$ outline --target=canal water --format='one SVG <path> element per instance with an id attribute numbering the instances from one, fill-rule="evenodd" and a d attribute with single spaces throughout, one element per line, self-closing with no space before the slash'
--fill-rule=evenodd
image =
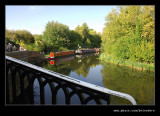
<path id="1" fill-rule="evenodd" d="M 105 63 L 99 60 L 99 54 L 93 53 L 89 53 L 91 54 L 80 55 L 76 55 L 65 58 L 56 59 L 55 61 L 46 61 L 38 65 L 49 70 L 63 74 L 71 77 L 77 79 L 90 83 L 110 89 L 116 91 L 128 94 L 132 96 L 136 101 L 138 105 L 154 105 L 155 103 L 155 76 L 154 72 L 148 71 L 140 71 L 126 67 L 118 66 L 113 64 Z M 109 104 L 112 105 L 130 105 L 131 103 L 127 100 L 126 99 L 110 95 L 110 99 Z M 35 104 L 39 104 L 40 100 L 38 95 L 40 94 L 38 81 L 36 79 L 34 83 Z M 52 103 L 51 98 L 52 100 L 51 92 L 48 84 L 45 87 L 45 102 L 46 104 L 50 104 Z M 61 88 L 58 92 L 57 97 L 57 103 L 60 104 L 65 104 L 64 93 Z M 78 96 L 74 95 L 72 100 L 71 101 L 72 104 L 80 104 L 80 99 L 79 101 Z M 95 104 L 95 102 L 91 101 L 87 104 Z"/>

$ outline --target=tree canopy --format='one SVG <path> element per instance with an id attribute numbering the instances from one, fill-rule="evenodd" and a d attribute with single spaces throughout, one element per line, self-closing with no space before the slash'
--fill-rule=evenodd
<path id="1" fill-rule="evenodd" d="M 35 41 L 33 36 L 29 31 L 25 30 L 15 30 L 17 31 L 13 30 L 6 30 L 6 39 L 17 43 L 23 42 L 24 43 L 25 42 L 27 44 L 33 44 Z"/>
<path id="2" fill-rule="evenodd" d="M 43 34 L 43 39 L 45 46 L 45 48 L 46 50 L 66 48 L 67 49 L 77 49 L 78 45 L 82 46 L 83 47 L 89 47 L 91 48 L 96 47 L 100 47 L 101 39 L 101 35 L 96 33 L 97 32 L 92 29 L 89 29 L 88 25 L 85 23 L 81 24 L 83 25 L 81 26 L 78 25 L 75 29 L 76 30 L 70 30 L 68 26 L 57 22 L 52 21 L 47 23 L 46 28 Z"/>
<path id="3" fill-rule="evenodd" d="M 68 26 L 57 22 L 51 21 L 52 22 L 48 22 L 46 26 L 46 28 L 43 34 L 43 40 L 45 43 L 46 50 L 47 49 L 59 49 L 61 47 L 68 48 L 70 43 L 69 36 L 70 38 L 70 31 Z"/>
<path id="4" fill-rule="evenodd" d="M 89 29 L 87 24 L 85 23 L 83 23 L 82 26 L 79 26 L 79 25 L 75 28 L 75 32 L 77 32 L 81 37 L 81 39 L 83 47 L 88 47 L 92 48 L 96 47 L 100 47 L 101 41 L 101 34 L 99 33 L 95 33 L 97 32 L 92 29 Z"/>
<path id="5" fill-rule="evenodd" d="M 81 26 L 78 25 L 75 29 L 76 30 L 70 30 L 68 26 L 58 22 L 52 21 L 48 21 L 48 22 L 46 25 L 45 30 L 42 35 L 38 35 L 38 34 L 33 35 L 29 32 L 26 30 L 6 30 L 6 44 L 10 42 L 21 45 L 22 46 L 26 49 L 29 50 L 33 50 L 46 53 L 50 52 L 54 50 L 60 50 L 77 49 L 79 44 L 82 47 L 90 47 L 88 48 L 100 47 L 101 39 L 101 34 L 92 29 L 89 29 L 88 25 L 85 23 L 81 24 L 83 25 Z"/>
<path id="6" fill-rule="evenodd" d="M 119 59 L 132 60 L 140 62 L 143 62 L 154 63 L 154 26 L 155 28 L 154 21 L 154 6 L 121 6 L 116 9 L 112 9 L 112 11 L 107 15 L 105 19 L 106 21 L 102 36 L 102 51 L 104 51 L 105 56 L 109 56 L 113 58 L 114 59 Z"/>

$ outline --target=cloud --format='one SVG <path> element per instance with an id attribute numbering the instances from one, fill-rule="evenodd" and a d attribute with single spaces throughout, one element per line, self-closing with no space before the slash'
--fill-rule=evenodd
<path id="1" fill-rule="evenodd" d="M 29 10 L 36 10 L 37 8 L 37 6 L 29 6 Z"/>

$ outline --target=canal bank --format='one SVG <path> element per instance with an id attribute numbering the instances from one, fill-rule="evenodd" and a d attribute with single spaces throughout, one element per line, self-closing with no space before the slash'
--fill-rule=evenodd
<path id="1" fill-rule="evenodd" d="M 30 62 L 42 62 L 45 58 L 45 57 L 44 53 L 40 53 L 35 51 L 13 51 L 11 52 L 5 52 L 5 55 L 8 56 L 18 59 L 23 61 Z"/>
<path id="2" fill-rule="evenodd" d="M 104 62 L 109 63 L 115 64 L 119 66 L 125 66 L 136 70 L 143 71 L 150 71 L 154 72 L 155 67 L 154 63 L 150 63 L 140 62 L 133 61 L 121 59 L 116 59 L 118 60 L 113 59 L 112 57 L 108 55 L 109 56 L 106 56 L 102 53 L 100 56 L 100 60 Z"/>

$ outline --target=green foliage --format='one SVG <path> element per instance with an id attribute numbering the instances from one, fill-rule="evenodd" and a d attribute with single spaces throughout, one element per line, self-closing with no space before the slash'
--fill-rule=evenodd
<path id="1" fill-rule="evenodd" d="M 82 46 L 83 47 L 89 47 L 91 48 L 96 47 L 100 47 L 101 39 L 101 34 L 98 34 L 92 29 L 89 29 L 87 24 L 85 23 L 81 24 L 83 25 L 81 26 L 78 25 L 75 29 L 76 30 L 69 30 L 68 26 L 61 24 L 57 22 L 52 21 L 47 23 L 46 28 L 43 34 L 43 41 L 45 45 L 45 51 L 49 51 L 53 49 L 58 49 L 62 48 L 71 49 L 77 49 L 78 45 Z M 94 31 L 94 33 L 92 32 Z"/>
<path id="2" fill-rule="evenodd" d="M 102 51 L 104 54 L 104 56 L 109 56 L 113 59 L 118 60 L 124 59 L 123 60 L 135 61 L 140 62 L 154 63 L 154 7 L 152 6 L 121 6 L 116 9 L 114 9 L 110 12 L 106 18 L 106 22 L 105 24 L 106 26 L 103 31 L 102 38 L 102 42 L 101 47 L 102 45 Z"/>
<path id="3" fill-rule="evenodd" d="M 25 30 L 6 30 L 6 38 L 5 43 L 8 44 L 9 42 L 13 44 L 18 44 L 24 47 L 24 49 L 30 50 L 34 50 L 39 52 L 43 52 L 47 53 L 54 50 L 60 50 L 77 49 L 79 44 L 82 47 L 88 47 L 92 48 L 96 47 L 100 47 L 101 39 L 101 34 L 99 33 L 95 33 L 97 32 L 92 29 L 89 29 L 87 24 L 85 23 L 82 24 L 82 26 L 76 26 L 78 27 L 74 29 L 76 30 L 70 30 L 68 26 L 60 23 L 59 22 L 49 21 L 46 25 L 45 32 L 44 30 L 43 35 L 36 35 L 38 34 L 33 35 L 29 32 Z"/>
<path id="4" fill-rule="evenodd" d="M 44 43 L 42 39 L 43 39 L 43 36 L 41 35 L 36 35 L 38 34 L 34 35 L 35 43 L 33 47 L 31 48 L 34 50 L 40 52 L 44 52 L 44 47 L 45 49 Z"/>
<path id="5" fill-rule="evenodd" d="M 69 51 L 67 48 L 61 47 L 58 49 L 61 51 Z"/>
<path id="6" fill-rule="evenodd" d="M 33 35 L 29 32 L 25 30 L 15 30 L 17 31 L 13 30 L 6 30 L 6 35 L 7 39 L 9 39 L 11 41 L 18 43 L 19 43 L 21 42 L 19 41 L 24 42 L 27 44 L 33 44 L 35 40 L 34 39 Z"/>
<path id="7" fill-rule="evenodd" d="M 19 47 L 19 45 L 23 46 L 24 49 L 30 50 L 34 50 L 39 52 L 43 52 L 44 50 L 44 45 L 42 39 L 42 35 L 33 35 L 29 32 L 25 30 L 15 30 L 17 31 L 13 30 L 6 30 L 6 37 L 5 42 L 6 44 L 10 43 L 17 46 L 18 45 Z"/>
<path id="8" fill-rule="evenodd" d="M 73 30 L 71 30 L 70 33 L 70 39 L 71 43 L 70 41 L 70 47 L 68 48 L 73 49 L 77 49 L 78 45 L 77 47 L 78 43 L 81 47 L 83 45 L 82 42 L 82 38 L 80 34 Z"/>
<path id="9" fill-rule="evenodd" d="M 79 26 L 79 25 L 75 28 L 75 32 L 76 32 L 81 36 L 81 40 L 80 38 L 82 45 L 82 47 L 90 47 L 88 48 L 100 47 L 101 41 L 101 34 L 99 33 L 95 33 L 97 32 L 92 29 L 89 29 L 87 24 L 85 23 L 83 23 L 82 26 Z"/>
<path id="10" fill-rule="evenodd" d="M 70 35 L 69 27 L 65 25 L 61 24 L 57 22 L 51 21 L 53 22 L 48 22 L 46 26 L 46 28 L 43 34 L 43 40 L 46 46 L 44 47 L 48 48 L 59 49 L 60 47 L 64 47 L 68 48 L 70 43 L 69 37 Z"/>

